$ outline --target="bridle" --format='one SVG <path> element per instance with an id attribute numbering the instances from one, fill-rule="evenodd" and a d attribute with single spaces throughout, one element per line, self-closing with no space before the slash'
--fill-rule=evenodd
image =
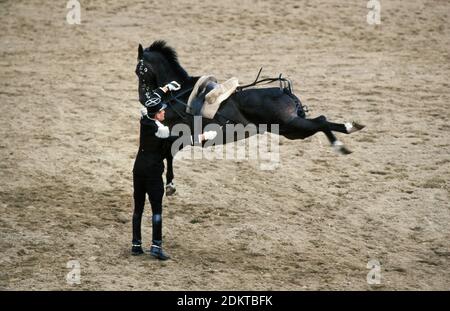
<path id="1" fill-rule="evenodd" d="M 145 64 L 143 59 L 140 59 L 138 63 L 138 69 L 137 67 L 136 73 L 138 76 L 141 87 L 145 92 L 146 95 L 150 93 L 152 91 L 149 85 L 149 81 L 146 81 L 145 77 L 147 72 L 150 70 Z"/>

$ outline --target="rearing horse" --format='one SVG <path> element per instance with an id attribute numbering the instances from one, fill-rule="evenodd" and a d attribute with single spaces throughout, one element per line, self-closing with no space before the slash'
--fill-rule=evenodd
<path id="1" fill-rule="evenodd" d="M 303 107 L 298 97 L 291 93 L 290 89 L 277 87 L 257 88 L 242 89 L 234 93 L 221 104 L 214 119 L 202 119 L 203 127 L 212 123 L 220 125 L 225 123 L 241 124 L 245 126 L 249 124 L 260 125 L 278 124 L 278 134 L 290 139 L 304 139 L 313 135 L 318 132 L 323 132 L 337 152 L 344 154 L 352 153 L 334 136 L 333 131 L 348 134 L 361 130 L 365 126 L 355 123 L 337 123 L 329 122 L 324 115 L 311 119 L 305 118 Z M 180 95 L 178 99 L 169 101 L 166 111 L 166 117 L 164 123 L 171 128 L 176 124 L 183 123 L 193 128 L 193 115 L 186 112 L 186 103 L 190 94 L 187 90 L 191 90 L 200 77 L 191 77 L 180 65 L 175 50 L 168 46 L 165 41 L 156 41 L 144 50 L 141 44 L 138 49 L 138 63 L 135 71 L 139 80 L 138 92 L 140 101 L 145 102 L 145 93 L 153 90 L 174 80 L 181 84 L 181 90 L 177 91 Z M 167 163 L 166 183 L 172 185 L 173 177 L 173 155 L 169 153 L 166 157 Z M 166 195 L 175 193 L 175 188 L 169 188 Z M 268 131 L 272 131 L 269 125 Z M 224 140 L 225 143 L 230 141 Z"/>

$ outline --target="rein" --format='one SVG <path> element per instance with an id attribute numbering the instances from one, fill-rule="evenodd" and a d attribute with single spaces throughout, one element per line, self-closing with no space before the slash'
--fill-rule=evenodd
<path id="1" fill-rule="evenodd" d="M 243 90 L 254 86 L 261 85 L 266 85 L 275 82 L 279 81 L 280 85 L 280 89 L 283 90 L 287 91 L 287 95 L 294 99 L 298 104 L 304 113 L 310 112 L 308 106 L 304 105 L 303 105 L 299 102 L 298 102 L 293 93 L 293 89 L 292 82 L 288 79 L 284 78 L 281 73 L 277 78 L 267 78 L 259 80 L 258 79 L 260 75 L 263 68 L 261 67 L 254 82 L 251 83 L 246 85 L 239 86 L 237 87 L 237 91 L 243 91 Z"/>
<path id="2" fill-rule="evenodd" d="M 292 93 L 293 95 L 293 89 L 291 81 L 281 76 L 283 75 L 281 74 L 276 78 L 267 78 L 259 80 L 258 80 L 263 68 L 261 67 L 254 82 L 251 83 L 246 85 L 239 86 L 237 87 L 237 91 L 241 91 L 247 88 L 249 88 L 258 85 L 264 85 L 272 83 L 278 81 L 280 82 L 280 89 L 287 89 L 291 95 Z"/>
<path id="3" fill-rule="evenodd" d="M 170 93 L 170 98 L 167 100 L 163 102 L 163 104 L 167 104 L 173 101 L 175 101 L 181 104 L 187 108 L 187 104 L 183 101 L 178 98 L 193 90 L 193 87 L 192 87 L 182 91 L 175 95 L 171 92 Z M 170 105 L 170 106 L 175 113 L 185 121 L 187 122 L 188 121 L 186 116 L 185 116 L 176 109 L 175 108 L 173 105 Z M 185 114 L 187 114 L 193 116 L 192 114 L 186 112 Z"/>

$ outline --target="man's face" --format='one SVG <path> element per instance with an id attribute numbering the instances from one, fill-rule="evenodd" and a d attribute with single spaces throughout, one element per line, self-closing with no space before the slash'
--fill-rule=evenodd
<path id="1" fill-rule="evenodd" d="M 161 122 L 164 121 L 165 117 L 165 110 L 163 110 L 159 111 L 155 116 L 155 119 Z"/>

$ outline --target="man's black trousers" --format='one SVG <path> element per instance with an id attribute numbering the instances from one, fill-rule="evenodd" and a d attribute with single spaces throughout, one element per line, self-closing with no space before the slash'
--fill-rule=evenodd
<path id="1" fill-rule="evenodd" d="M 133 174 L 134 200 L 133 227 L 133 243 L 141 243 L 141 222 L 147 193 L 152 209 L 152 240 L 160 242 L 162 239 L 162 201 L 164 193 L 164 186 L 162 176 L 154 177 L 150 177 Z"/>

